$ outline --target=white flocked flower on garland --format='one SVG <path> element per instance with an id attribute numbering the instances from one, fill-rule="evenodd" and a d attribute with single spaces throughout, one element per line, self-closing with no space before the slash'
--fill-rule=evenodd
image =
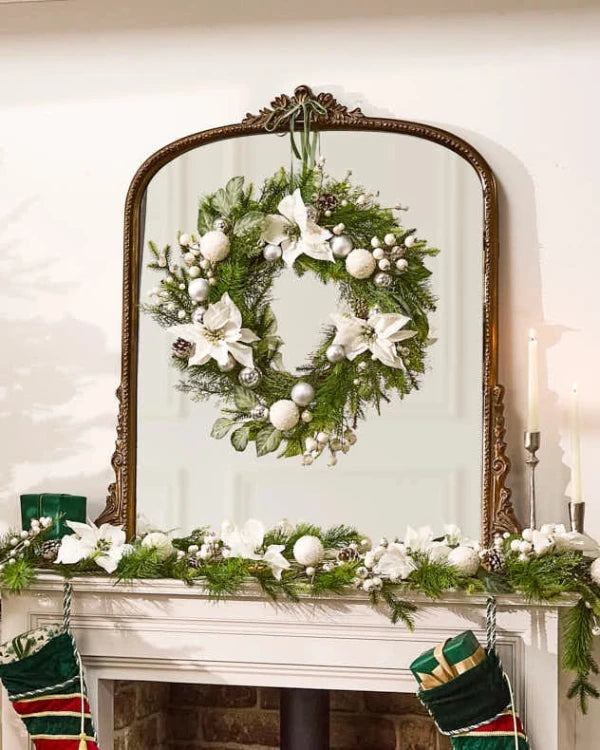
<path id="1" fill-rule="evenodd" d="M 306 466 L 325 454 L 331 466 L 356 443 L 357 422 L 396 396 L 402 398 L 419 386 L 431 340 L 428 317 L 435 306 L 425 260 L 438 252 L 400 222 L 399 208 L 382 207 L 375 194 L 353 183 L 350 172 L 340 180 L 325 174 L 323 159 L 295 174 L 281 169 L 256 190 L 241 177 L 232 178 L 225 187 L 200 199 L 197 234 L 178 234 L 179 258 L 169 246 L 161 250 L 150 242 L 151 267 L 163 276 L 159 286 L 150 290 L 149 303 L 142 306 L 172 336 L 171 363 L 182 372 L 178 388 L 195 399 L 217 399 L 221 404 L 223 415 L 214 422 L 211 435 L 219 440 L 229 435 L 232 447 L 241 452 L 254 442 L 258 457 L 275 452 L 284 457 L 300 456 Z M 298 375 L 282 367 L 282 341 L 271 306 L 273 282 L 288 267 L 300 278 L 308 273 L 337 289 L 339 305 Z"/>

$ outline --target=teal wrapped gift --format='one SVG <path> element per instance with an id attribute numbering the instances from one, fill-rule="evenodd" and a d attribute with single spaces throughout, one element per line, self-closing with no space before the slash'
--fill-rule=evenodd
<path id="1" fill-rule="evenodd" d="M 22 527 L 25 531 L 30 528 L 32 519 L 38 519 L 43 516 L 52 518 L 54 523 L 45 539 L 61 539 L 64 535 L 72 533 L 65 521 L 86 522 L 86 497 L 68 494 L 46 493 L 40 494 L 24 494 L 20 496 Z"/>

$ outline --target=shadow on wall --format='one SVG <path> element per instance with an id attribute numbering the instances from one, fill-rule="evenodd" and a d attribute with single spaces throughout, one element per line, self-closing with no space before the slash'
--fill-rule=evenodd
<path id="1" fill-rule="evenodd" d="M 466 15 L 487 13 L 496 15 L 507 12 L 530 12 L 554 10 L 572 10 L 600 7 L 600 0 L 404 0 L 400 3 L 396 0 L 346 0 L 342 2 L 324 3 L 320 0 L 306 0 L 302 3 L 286 3 L 279 0 L 263 0 L 259 3 L 250 3 L 245 0 L 230 0 L 227 4 L 211 3 L 199 3 L 195 0 L 172 0 L 168 5 L 158 0 L 130 0 L 126 4 L 119 0 L 106 0 L 102 3 L 79 3 L 72 0 L 54 0 L 34 3 L 8 2 L 0 4 L 0 34 L 70 33 L 75 32 L 119 31 L 170 28 L 221 24 L 230 26 L 286 23 L 297 21 L 308 23 L 384 18 L 400 18 L 412 15 L 416 16 L 462 14 Z"/>
<path id="2" fill-rule="evenodd" d="M 70 292 L 70 284 L 60 281 L 60 259 L 45 253 L 45 259 L 29 260 L 19 241 L 4 237 L 0 242 L 0 272 L 6 283 L 3 289 L 3 310 L 11 311 L 12 319 L 5 313 L 0 321 L 0 338 L 3 354 L 0 370 L 0 433 L 2 437 L 2 449 L 0 453 L 0 518 L 16 517 L 16 494 L 29 491 L 77 492 L 96 499 L 95 505 L 101 507 L 106 487 L 111 478 L 110 453 L 106 454 L 106 470 L 97 474 L 63 477 L 57 476 L 57 471 L 67 473 L 60 463 L 79 459 L 80 465 L 95 453 L 94 441 L 101 432 L 113 431 L 116 420 L 116 408 L 109 413 L 99 413 L 95 399 L 100 378 L 116 381 L 115 358 L 107 349 L 103 332 L 98 327 L 65 314 L 59 319 L 44 316 L 43 305 L 51 305 L 53 315 L 61 312 L 61 299 Z M 1 219 L 1 226 L 7 229 L 25 225 L 31 202 L 24 201 Z M 94 472 L 98 466 L 90 465 L 90 472 Z"/>

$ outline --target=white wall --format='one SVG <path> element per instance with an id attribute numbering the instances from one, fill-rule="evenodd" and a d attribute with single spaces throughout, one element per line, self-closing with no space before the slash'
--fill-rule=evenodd
<path id="1" fill-rule="evenodd" d="M 67 1 L 0 5 L 0 271 L 2 275 L 1 455 L 2 515 L 14 512 L 18 492 L 51 486 L 87 492 L 99 508 L 109 476 L 119 359 L 122 207 L 127 186 L 138 164 L 157 147 L 188 132 L 239 119 L 300 82 L 337 93 L 343 101 L 361 104 L 366 111 L 430 122 L 462 134 L 485 154 L 501 185 L 502 256 L 501 269 L 501 378 L 507 387 L 510 449 L 515 468 L 510 480 L 518 498 L 522 491 L 521 450 L 525 397 L 526 331 L 534 325 L 541 340 L 543 385 L 540 496 L 542 520 L 564 518 L 568 475 L 567 402 L 572 379 L 578 378 L 582 395 L 584 484 L 591 532 L 600 537 L 600 476 L 593 470 L 600 443 L 599 339 L 600 326 L 597 200 L 600 193 L 598 77 L 600 73 L 600 15 L 598 2 L 429 0 L 400 3 L 391 0 L 285 3 L 280 1 L 212 3 L 173 0 L 169 2 Z"/>

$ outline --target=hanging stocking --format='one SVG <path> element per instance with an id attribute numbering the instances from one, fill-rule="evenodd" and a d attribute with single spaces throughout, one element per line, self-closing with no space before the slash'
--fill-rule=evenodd
<path id="1" fill-rule="evenodd" d="M 64 621 L 62 626 L 43 627 L 20 635 L 0 646 L 0 679 L 8 693 L 11 703 L 25 725 L 36 750 L 99 750 L 86 693 L 82 663 L 70 630 L 71 586 L 65 582 L 64 599 Z"/>
<path id="2" fill-rule="evenodd" d="M 433 717 L 440 732 L 451 737 L 453 750 L 529 750 L 529 745 L 519 718 L 515 713 L 513 693 L 509 680 L 503 670 L 496 651 L 496 603 L 494 597 L 489 598 L 487 612 L 487 650 L 482 649 L 470 630 L 423 654 L 410 666 L 421 685 L 417 695 Z"/>

